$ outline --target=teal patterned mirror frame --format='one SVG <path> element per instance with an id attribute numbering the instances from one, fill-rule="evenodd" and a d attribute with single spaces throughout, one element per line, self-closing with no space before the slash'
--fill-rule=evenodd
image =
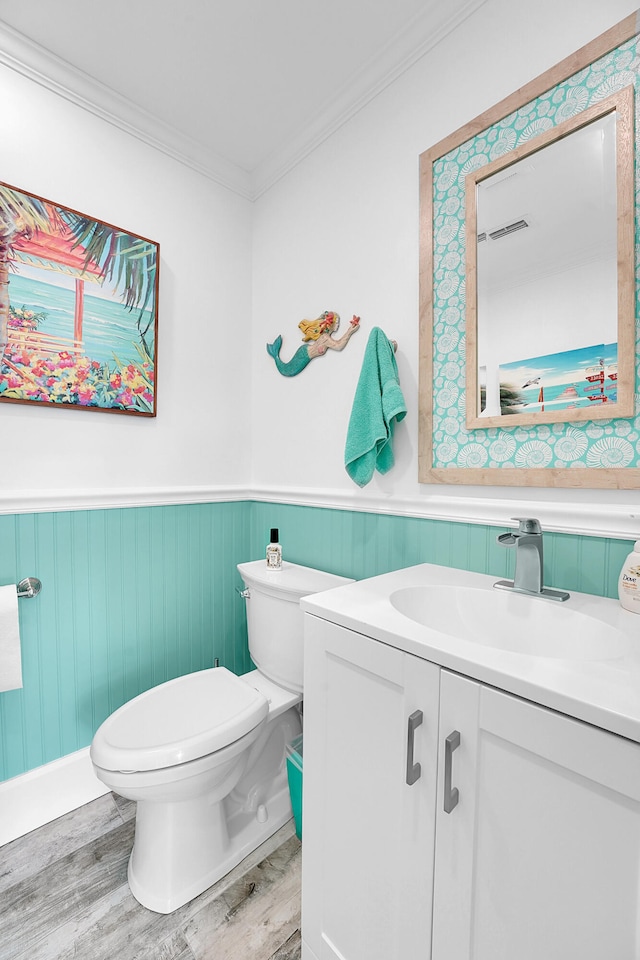
<path id="1" fill-rule="evenodd" d="M 640 486 L 640 426 L 638 382 L 640 358 L 636 318 L 635 375 L 636 415 L 631 418 L 466 430 L 465 368 L 466 352 L 465 317 L 465 176 L 502 153 L 559 124 L 630 84 L 635 88 L 637 105 L 640 82 L 640 10 L 421 155 L 420 321 L 419 482 L 597 488 L 635 488 Z M 635 218 L 637 239 L 640 184 L 635 172 Z M 634 298 L 638 318 L 637 289 Z"/>

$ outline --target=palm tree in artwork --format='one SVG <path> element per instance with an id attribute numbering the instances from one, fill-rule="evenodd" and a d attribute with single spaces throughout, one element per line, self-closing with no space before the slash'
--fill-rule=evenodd
<path id="1" fill-rule="evenodd" d="M 137 327 L 142 345 L 149 359 L 153 360 L 154 347 L 147 343 L 146 336 L 155 318 L 156 296 L 157 246 L 151 242 L 124 232 L 107 224 L 83 216 L 72 211 L 64 210 L 62 214 L 78 245 L 85 250 L 85 265 L 92 263 L 98 266 L 105 281 L 114 281 L 117 287 L 123 286 L 123 304 L 130 310 L 138 310 Z"/>
<path id="2" fill-rule="evenodd" d="M 137 326 L 143 351 L 152 362 L 156 346 L 147 342 L 148 331 L 155 320 L 157 261 L 157 245 L 103 223 L 0 184 L 0 359 L 8 343 L 9 299 L 9 262 L 15 258 L 16 250 L 28 242 L 42 236 L 67 234 L 71 240 L 69 255 L 77 251 L 77 259 L 83 266 L 76 272 L 77 284 L 92 276 L 102 282 L 112 282 L 121 292 L 122 302 L 127 309 L 138 311 Z M 81 329 L 81 301 L 75 305 L 80 312 Z"/>
<path id="3" fill-rule="evenodd" d="M 13 244 L 18 240 L 30 238 L 37 229 L 46 231 L 51 229 L 51 208 L 37 198 L 24 195 L 0 183 L 0 360 L 3 356 L 8 340 L 9 298 L 9 262 L 12 257 Z"/>

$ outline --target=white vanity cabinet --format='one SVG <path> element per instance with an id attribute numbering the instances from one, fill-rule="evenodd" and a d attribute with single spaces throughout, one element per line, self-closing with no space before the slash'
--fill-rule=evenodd
<path id="1" fill-rule="evenodd" d="M 305 730 L 303 877 L 303 960 L 637 960 L 640 956 L 640 744 L 464 676 L 310 614 L 305 615 Z M 409 716 L 422 710 L 422 723 L 413 733 L 413 758 L 409 744 Z M 420 762 L 420 777 L 411 786 L 407 782 L 407 763 Z"/>
<path id="2" fill-rule="evenodd" d="M 442 669 L 440 693 L 440 734 L 432 950 L 433 960 L 597 960 L 638 960 L 640 949 L 640 746 L 623 738 Z M 458 802 L 448 815 L 444 810 L 445 784 L 445 739 L 453 730 L 460 733 L 460 745 L 451 755 L 451 787 L 458 790 Z"/>
<path id="3" fill-rule="evenodd" d="M 439 667 L 326 621 L 305 616 L 304 788 L 303 813 L 303 960 L 416 960 L 430 955 L 436 784 Z"/>

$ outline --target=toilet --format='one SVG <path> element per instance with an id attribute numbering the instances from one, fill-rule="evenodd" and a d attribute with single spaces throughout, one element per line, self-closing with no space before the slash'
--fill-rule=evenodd
<path id="1" fill-rule="evenodd" d="M 237 565 L 245 587 L 249 649 L 255 669 L 240 677 L 220 666 L 176 678 L 146 691 L 119 708 L 97 730 L 89 751 L 96 776 L 114 792 L 137 802 L 135 840 L 128 867 L 128 881 L 133 894 L 143 906 L 159 913 L 170 913 L 211 886 L 292 817 L 286 772 L 285 745 L 301 733 L 301 705 L 303 686 L 303 616 L 299 605 L 300 597 L 352 582 L 346 578 L 284 561 L 280 570 L 268 570 L 264 559 Z"/>

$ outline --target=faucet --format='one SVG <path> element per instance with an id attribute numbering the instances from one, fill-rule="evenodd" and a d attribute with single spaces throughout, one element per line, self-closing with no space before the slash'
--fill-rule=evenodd
<path id="1" fill-rule="evenodd" d="M 541 525 L 536 518 L 511 518 L 519 523 L 518 531 L 499 535 L 496 543 L 509 547 L 515 546 L 516 550 L 514 581 L 502 580 L 495 583 L 494 587 L 545 599 L 564 601 L 570 597 L 569 593 L 543 587 L 543 538 Z"/>

